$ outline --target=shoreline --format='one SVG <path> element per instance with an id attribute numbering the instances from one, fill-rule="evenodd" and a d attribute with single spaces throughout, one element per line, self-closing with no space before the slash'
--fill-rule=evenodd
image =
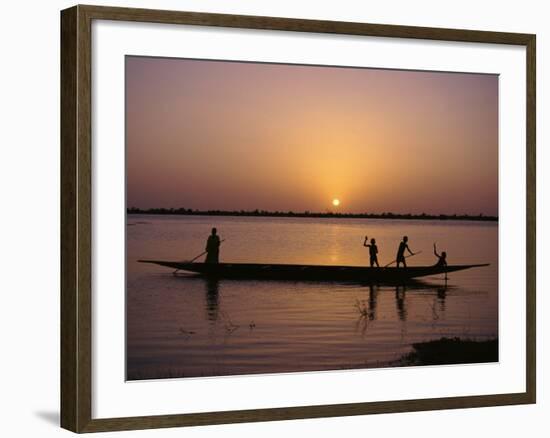
<path id="1" fill-rule="evenodd" d="M 351 363 L 332 368 L 305 369 L 265 372 L 245 372 L 239 373 L 233 372 L 205 373 L 201 374 L 187 373 L 177 369 L 168 367 L 162 370 L 132 370 L 128 373 L 130 381 L 150 380 L 176 378 L 197 378 L 204 377 L 208 378 L 250 375 L 281 374 L 293 373 L 338 371 L 368 369 L 388 369 L 408 367 L 492 363 L 499 361 L 498 338 L 493 338 L 485 340 L 477 340 L 468 338 L 452 337 L 442 337 L 435 340 L 413 343 L 409 352 L 394 360 L 365 363 Z"/>
<path id="2" fill-rule="evenodd" d="M 438 215 L 424 214 L 417 215 L 413 214 L 381 213 L 339 213 L 329 212 L 325 213 L 317 212 L 278 212 L 274 212 L 258 210 L 250 211 L 233 211 L 211 210 L 205 211 L 185 209 L 169 209 L 159 208 L 145 210 L 134 208 L 129 208 L 126 212 L 127 216 L 137 215 L 200 216 L 209 216 L 218 217 L 222 216 L 231 217 L 272 217 L 295 218 L 318 218 L 341 219 L 374 219 L 397 220 L 415 220 L 466 221 L 489 222 L 498 222 L 498 216 L 472 215 L 459 215 L 455 214 L 451 215 L 442 214 Z"/>

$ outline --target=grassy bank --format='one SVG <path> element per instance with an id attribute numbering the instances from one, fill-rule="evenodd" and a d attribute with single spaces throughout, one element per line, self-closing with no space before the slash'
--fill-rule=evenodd
<path id="1" fill-rule="evenodd" d="M 405 366 L 454 364 L 498 362 L 498 339 L 480 341 L 468 339 L 452 338 L 444 338 L 431 341 L 413 344 L 413 351 L 401 358 L 400 365 Z"/>

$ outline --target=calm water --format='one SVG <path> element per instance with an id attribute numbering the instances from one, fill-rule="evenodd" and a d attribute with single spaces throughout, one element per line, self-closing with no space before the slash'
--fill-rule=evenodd
<path id="1" fill-rule="evenodd" d="M 256 218 L 162 216 L 130 215 L 127 229 L 127 379 L 139 379 L 288 372 L 383 366 L 410 351 L 412 343 L 452 336 L 482 339 L 498 337 L 498 227 L 497 223 L 347 219 Z M 491 266 L 450 274 L 446 289 L 443 276 L 426 277 L 422 285 L 397 287 L 331 283 L 223 280 L 213 281 L 186 275 L 174 276 L 169 269 L 136 262 L 142 258 L 172 260 L 190 259 L 202 252 L 212 226 L 216 226 L 223 240 L 219 261 L 231 262 L 368 265 L 368 250 L 361 245 L 365 234 L 377 240 L 380 264 L 385 265 L 394 259 L 398 243 L 403 235 L 408 235 L 411 250 L 423 252 L 407 260 L 410 265 L 435 264 L 432 243 L 438 242 L 438 249 L 447 251 L 449 264 L 491 263 Z"/>

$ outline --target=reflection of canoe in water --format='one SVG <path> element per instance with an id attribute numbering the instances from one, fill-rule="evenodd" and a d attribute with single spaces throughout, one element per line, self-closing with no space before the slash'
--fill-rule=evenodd
<path id="1" fill-rule="evenodd" d="M 374 268 L 369 267 L 280 264 L 221 263 L 217 264 L 146 260 L 138 260 L 143 263 L 150 263 L 178 270 L 186 271 L 214 278 L 251 279 L 296 280 L 352 281 L 371 282 L 398 282 L 420 277 L 448 273 L 478 267 L 488 266 L 488 264 L 437 266 L 422 266 Z"/>

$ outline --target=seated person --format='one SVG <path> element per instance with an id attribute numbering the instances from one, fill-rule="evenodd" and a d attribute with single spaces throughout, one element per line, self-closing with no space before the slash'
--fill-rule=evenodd
<path id="1" fill-rule="evenodd" d="M 437 264 L 436 262 L 435 266 L 447 266 L 447 262 L 446 257 L 447 255 L 445 251 L 441 252 L 441 254 L 438 254 L 436 249 L 436 245 L 434 242 L 434 255 L 439 258 L 438 259 Z"/>

